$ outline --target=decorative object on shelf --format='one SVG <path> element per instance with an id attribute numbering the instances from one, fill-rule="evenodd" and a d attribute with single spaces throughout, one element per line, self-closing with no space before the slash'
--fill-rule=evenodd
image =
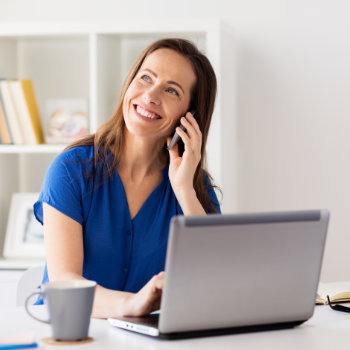
<path id="1" fill-rule="evenodd" d="M 43 227 L 35 218 L 33 210 L 33 206 L 39 195 L 39 193 L 14 193 L 12 196 L 6 234 L 5 240 L 4 253 L 3 255 L 7 258 L 38 258 L 45 257 Z"/>
<path id="2" fill-rule="evenodd" d="M 49 99 L 46 104 L 49 121 L 48 134 L 46 138 L 46 143 L 69 143 L 88 134 L 88 104 L 87 99 Z"/>

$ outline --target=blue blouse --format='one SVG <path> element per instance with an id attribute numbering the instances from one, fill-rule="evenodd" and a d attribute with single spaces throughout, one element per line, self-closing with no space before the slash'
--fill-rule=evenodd
<path id="1" fill-rule="evenodd" d="M 162 170 L 162 181 L 152 192 L 134 218 L 131 219 L 126 196 L 121 178 L 116 170 L 113 176 L 106 180 L 91 175 L 93 152 L 93 146 L 81 146 L 66 151 L 58 155 L 48 169 L 38 201 L 34 205 L 34 213 L 39 222 L 43 225 L 43 201 L 81 224 L 83 229 L 84 258 L 83 263 L 83 276 L 88 279 L 96 281 L 99 285 L 109 289 L 132 292 L 137 292 L 155 275 L 164 269 L 169 226 L 169 222 L 173 216 L 183 214 L 180 206 L 172 189 L 168 175 L 168 166 Z M 212 200 L 218 203 L 215 191 L 211 187 L 207 177 L 204 184 L 208 185 L 208 192 Z M 45 268 L 42 284 L 48 282 L 47 268 Z M 220 208 L 218 204 L 214 207 L 220 212 Z M 42 303 L 41 299 L 36 303 Z"/>

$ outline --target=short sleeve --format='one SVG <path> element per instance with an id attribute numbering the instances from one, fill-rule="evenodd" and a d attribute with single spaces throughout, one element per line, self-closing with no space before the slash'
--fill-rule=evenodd
<path id="1" fill-rule="evenodd" d="M 207 174 L 205 174 L 204 177 L 204 185 L 206 190 L 207 188 L 207 192 L 209 196 L 211 202 L 214 208 L 216 209 L 217 213 L 221 213 L 221 211 L 220 204 L 218 199 L 214 188 Z"/>
<path id="2" fill-rule="evenodd" d="M 46 173 L 42 189 L 37 202 L 34 205 L 34 213 L 38 221 L 43 225 L 43 203 L 46 203 L 83 225 L 83 220 L 82 195 L 86 189 L 86 174 L 87 168 L 86 166 L 89 155 L 81 149 L 85 147 L 79 147 L 64 152 L 57 156 L 51 164 Z M 85 153 L 85 155 L 80 154 Z"/>

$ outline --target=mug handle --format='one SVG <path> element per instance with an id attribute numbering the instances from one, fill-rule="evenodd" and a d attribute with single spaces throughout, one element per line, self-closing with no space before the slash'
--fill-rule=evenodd
<path id="1" fill-rule="evenodd" d="M 40 291 L 35 291 L 37 292 L 34 292 L 27 297 L 25 301 L 25 309 L 29 316 L 30 316 L 36 320 L 45 323 L 50 324 L 50 319 L 45 320 L 38 317 L 31 313 L 28 307 L 28 303 L 31 298 L 36 295 L 41 295 L 44 299 L 45 295 L 46 294 Z"/>

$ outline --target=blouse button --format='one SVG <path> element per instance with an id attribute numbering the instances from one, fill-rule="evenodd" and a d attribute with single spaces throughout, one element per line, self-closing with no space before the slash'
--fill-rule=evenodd
<path id="1" fill-rule="evenodd" d="M 131 231 L 129 229 L 127 232 L 127 235 L 131 235 Z"/>
<path id="2" fill-rule="evenodd" d="M 124 272 L 127 272 L 128 270 L 127 266 L 126 268 L 125 266 L 123 269 Z"/>

